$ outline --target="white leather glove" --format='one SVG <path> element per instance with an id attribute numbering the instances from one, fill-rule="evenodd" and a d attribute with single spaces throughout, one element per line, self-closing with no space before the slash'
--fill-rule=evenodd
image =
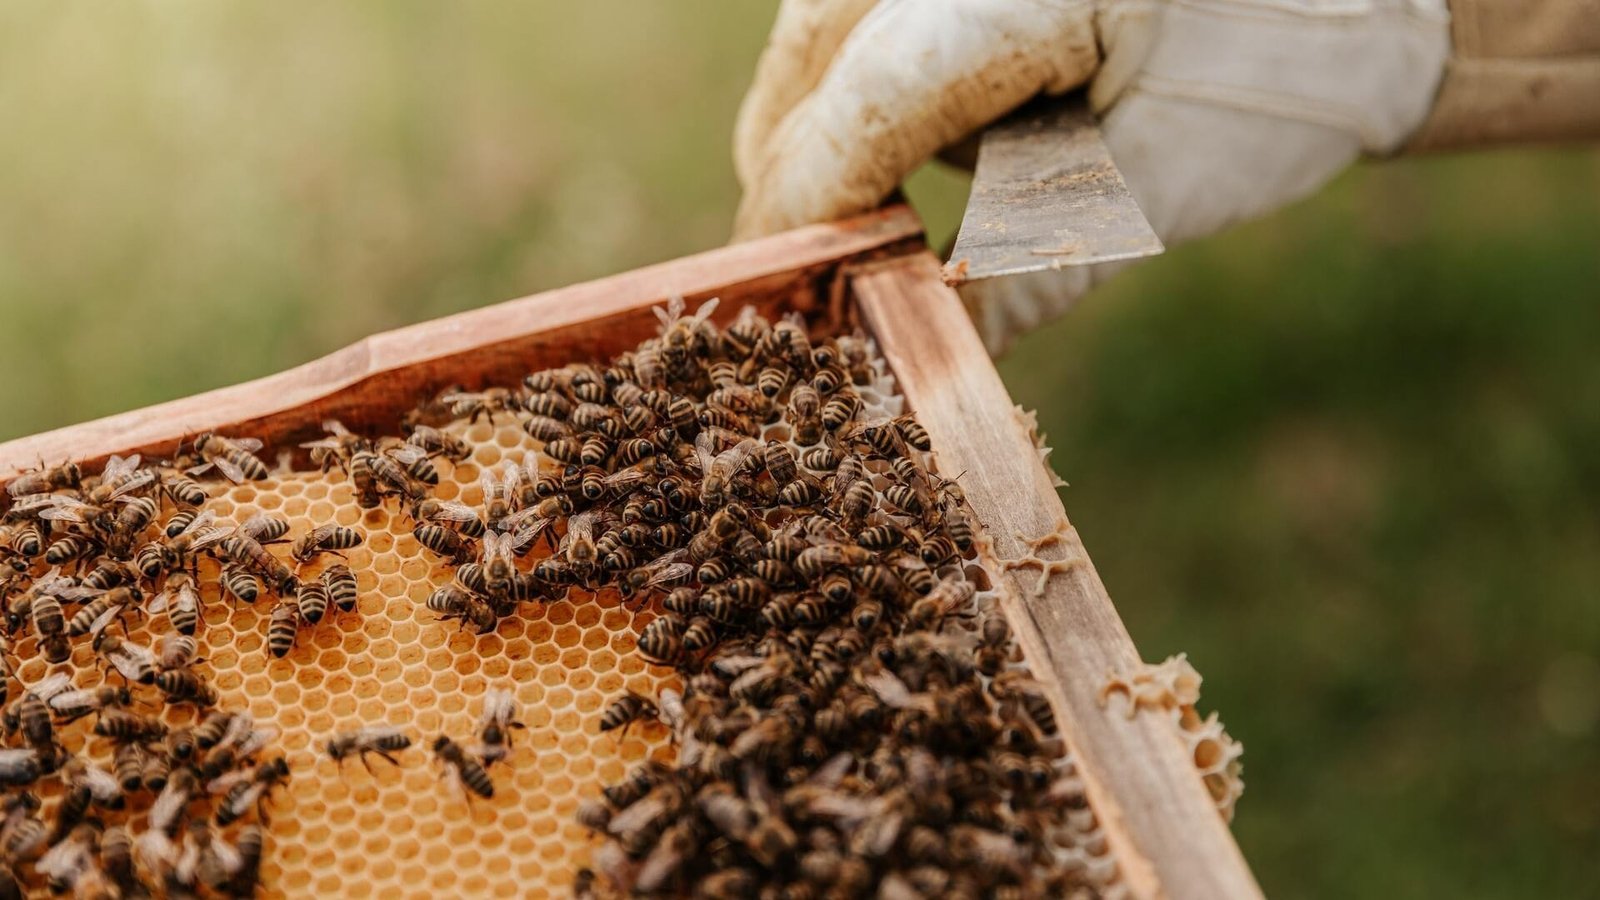
<path id="1" fill-rule="evenodd" d="M 1451 44 L 1443 0 L 784 0 L 735 130 L 734 160 L 744 193 L 735 234 L 741 239 L 870 209 L 928 157 L 1042 92 L 1061 93 L 1086 84 L 1112 155 L 1155 230 L 1169 246 L 1273 209 L 1314 191 L 1362 154 L 1391 154 L 1423 123 L 1432 103 Z M 1058 313 L 1118 264 L 981 282 L 964 296 L 994 353 L 1021 332 Z"/>

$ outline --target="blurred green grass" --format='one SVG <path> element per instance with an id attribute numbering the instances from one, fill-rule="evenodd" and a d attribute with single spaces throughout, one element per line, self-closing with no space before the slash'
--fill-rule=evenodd
<path id="1" fill-rule="evenodd" d="M 1268 893 L 1276 897 L 1594 895 L 1600 892 L 1600 519 L 1600 154 L 1550 149 L 1359 168 L 1314 200 L 1131 270 L 1024 343 L 1000 366 L 1018 402 L 1041 409 L 1073 517 L 1147 659 L 1186 650 L 1206 677 L 1205 701 L 1246 745 L 1247 790 L 1234 829 Z M 351 2 L 318 6 L 224 5 L 181 0 L 100 5 L 21 0 L 0 10 L 0 308 L 14 347 L 0 358 L 0 437 L 12 437 L 279 370 L 378 330 L 714 246 L 724 240 L 736 195 L 727 155 L 728 131 L 774 5 L 683 0 L 661 4 Z M 910 188 L 939 235 L 962 206 L 961 179 L 929 169 Z"/>

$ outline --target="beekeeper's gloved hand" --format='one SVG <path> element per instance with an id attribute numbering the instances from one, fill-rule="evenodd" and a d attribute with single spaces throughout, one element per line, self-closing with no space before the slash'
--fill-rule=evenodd
<path id="1" fill-rule="evenodd" d="M 1169 246 L 1273 209 L 1314 191 L 1362 154 L 1394 153 L 1420 127 L 1433 105 L 1452 45 L 1444 0 L 831 0 L 784 0 L 735 130 L 734 159 L 744 193 L 735 235 L 744 238 L 871 209 L 922 161 L 1041 92 L 1055 95 L 1086 84 L 1114 159 L 1153 227 Z M 993 352 L 1024 330 L 1059 313 L 1108 270 L 1103 267 L 984 282 L 964 297 Z"/>

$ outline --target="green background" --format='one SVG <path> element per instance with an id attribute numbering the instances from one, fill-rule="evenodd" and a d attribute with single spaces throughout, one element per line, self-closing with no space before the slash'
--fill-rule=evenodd
<path id="1" fill-rule="evenodd" d="M 1185 650 L 1206 677 L 1204 700 L 1245 744 L 1247 788 L 1234 831 L 1273 897 L 1572 896 L 1600 894 L 1600 287 L 1600 154 L 1574 148 L 1398 162 L 1354 170 L 1330 189 L 1271 218 L 1172 252 L 1113 281 L 1066 318 L 1030 336 L 1000 366 L 1017 400 L 1035 408 L 1056 446 L 1066 502 L 1146 658 Z M 774 5 L 686 0 L 650 4 L 345 2 L 313 5 L 18 0 L 0 6 L 0 311 L 9 347 L 0 357 L 0 437 L 16 436 L 276 371 L 374 331 L 715 246 L 725 239 L 736 196 L 727 151 L 731 123 Z M 948 233 L 963 200 L 959 177 L 925 171 L 910 189 L 938 234 Z"/>

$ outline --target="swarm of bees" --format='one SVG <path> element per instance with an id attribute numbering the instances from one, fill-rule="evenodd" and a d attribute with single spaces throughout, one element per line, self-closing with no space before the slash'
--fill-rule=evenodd
<path id="1" fill-rule="evenodd" d="M 404 417 L 404 437 L 359 435 L 331 418 L 306 449 L 314 466 L 347 479 L 360 507 L 391 510 L 448 574 L 425 602 L 442 619 L 483 634 L 527 605 L 614 588 L 636 608 L 656 613 L 637 640 L 643 657 L 681 673 L 683 691 L 619 695 L 600 715 L 603 732 L 663 726 L 677 748 L 675 763 L 645 762 L 580 807 L 578 821 L 606 839 L 575 884 L 576 893 L 725 897 L 1047 897 L 1081 892 L 1085 881 L 1054 853 L 1056 830 L 1087 805 L 1077 781 L 1062 777 L 1065 750 L 1048 702 L 1021 665 L 1003 615 L 983 607 L 968 569 L 976 539 L 960 487 L 929 466 L 929 437 L 911 416 L 881 416 L 863 395 L 880 375 L 864 337 L 812 338 L 797 317 L 771 322 L 745 308 L 725 330 L 709 320 L 716 301 L 687 316 L 680 302 L 660 311 L 660 334 L 605 364 L 576 364 L 529 374 L 519 386 L 445 390 Z M 205 435 L 171 465 L 115 459 L 95 478 L 70 465 L 31 473 L 9 485 L 0 576 L 11 634 L 30 629 L 50 663 L 69 660 L 74 639 L 88 641 L 124 684 L 16 701 L 16 763 L 0 758 L 0 780 L 20 799 L 33 778 L 54 772 L 68 785 L 95 779 L 85 760 L 47 746 L 37 722 L 94 717 L 94 733 L 114 741 L 115 781 L 160 758 L 166 765 L 150 826 L 167 840 L 83 828 L 95 815 L 38 826 L 44 836 L 25 853 L 11 854 L 11 823 L 41 822 L 38 800 L 14 799 L 0 828 L 0 859 L 22 867 L 47 845 L 71 861 L 96 860 L 117 885 L 105 847 L 129 844 L 146 878 L 145 849 L 216 893 L 246 893 L 254 880 L 215 873 L 256 871 L 262 834 L 254 825 L 223 837 L 288 775 L 282 759 L 257 759 L 267 738 L 247 722 L 232 741 L 190 744 L 129 708 L 134 691 L 210 709 L 217 696 L 196 670 L 194 632 L 208 602 L 271 600 L 267 652 L 286 656 L 301 630 L 357 605 L 357 574 L 341 561 L 307 577 L 302 567 L 360 543 L 361 532 L 331 523 L 292 538 L 284 521 L 263 517 L 228 526 L 205 511 L 206 489 L 192 477 L 210 471 L 231 479 L 265 477 L 256 441 Z M 423 747 L 469 798 L 490 799 L 520 723 L 509 692 L 490 691 L 473 739 L 438 734 Z M 458 465 L 473 454 L 456 423 L 515 420 L 539 448 L 481 475 L 479 503 L 436 497 L 439 460 Z M 397 763 L 414 739 L 399 728 L 374 726 L 325 738 L 330 759 Z M 129 612 L 164 618 L 168 633 L 147 649 L 114 627 Z M 204 864 L 208 847 L 233 848 L 249 865 Z M 32 866 L 47 879 L 69 865 Z"/>

